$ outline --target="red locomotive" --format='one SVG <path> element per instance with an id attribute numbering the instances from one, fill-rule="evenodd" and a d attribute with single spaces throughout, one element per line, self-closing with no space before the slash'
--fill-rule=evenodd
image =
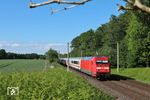
<path id="1" fill-rule="evenodd" d="M 103 57 L 83 57 L 73 58 L 69 58 L 69 62 L 68 64 L 68 59 L 66 58 L 60 58 L 60 62 L 63 64 L 68 65 L 69 63 L 69 66 L 78 70 L 94 77 L 102 79 L 103 78 L 109 78 L 110 76 L 110 71 L 111 73 L 110 66 L 109 58 L 105 56 L 101 56 Z"/>

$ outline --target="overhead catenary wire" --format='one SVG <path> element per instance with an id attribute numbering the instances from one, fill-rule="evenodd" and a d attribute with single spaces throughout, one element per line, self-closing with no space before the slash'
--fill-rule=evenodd
<path id="1" fill-rule="evenodd" d="M 52 12 L 51 10 L 51 14 L 53 14 L 57 12 L 59 12 L 65 10 L 66 10 L 77 7 L 78 6 L 80 5 L 73 5 L 71 6 L 65 7 L 61 9 L 59 9 L 53 10 L 51 7 Z"/>

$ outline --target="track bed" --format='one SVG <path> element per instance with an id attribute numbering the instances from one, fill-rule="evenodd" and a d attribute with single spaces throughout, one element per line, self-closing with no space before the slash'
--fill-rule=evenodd
<path id="1" fill-rule="evenodd" d="M 91 84 L 95 87 L 101 90 L 102 90 L 107 93 L 111 94 L 111 95 L 116 97 L 117 100 L 150 100 L 150 85 L 146 84 L 136 81 L 135 80 L 130 78 L 117 75 L 111 75 L 111 79 L 109 80 L 101 81 L 94 78 L 78 71 L 70 68 L 71 71 L 77 74 L 78 74 L 84 78 Z"/>

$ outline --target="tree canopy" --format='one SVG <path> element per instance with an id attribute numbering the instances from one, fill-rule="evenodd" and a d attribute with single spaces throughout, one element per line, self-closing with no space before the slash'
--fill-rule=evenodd
<path id="1" fill-rule="evenodd" d="M 46 59 L 51 63 L 59 61 L 58 60 L 58 55 L 57 51 L 53 50 L 54 49 L 50 49 L 46 52 L 45 56 L 46 54 Z"/>
<path id="2" fill-rule="evenodd" d="M 71 51 L 71 55 L 74 56 L 80 56 L 80 53 L 82 50 L 83 56 L 96 56 L 98 55 L 101 56 L 109 56 L 113 65 L 116 66 L 116 43 L 119 42 L 120 46 L 120 66 L 125 67 L 133 67 L 150 66 L 150 31 L 149 26 L 150 28 L 150 22 L 146 22 L 150 19 L 149 15 L 144 13 L 142 14 L 138 12 L 137 12 L 128 11 L 118 16 L 116 16 L 112 15 L 109 22 L 100 26 L 100 27 L 95 30 L 95 31 L 91 29 L 74 38 L 71 43 L 73 50 Z"/>
<path id="3" fill-rule="evenodd" d="M 27 54 L 21 54 L 9 52 L 7 52 L 3 49 L 0 49 L 0 59 L 45 59 L 45 56 L 44 55 L 40 55 L 35 53 Z"/>

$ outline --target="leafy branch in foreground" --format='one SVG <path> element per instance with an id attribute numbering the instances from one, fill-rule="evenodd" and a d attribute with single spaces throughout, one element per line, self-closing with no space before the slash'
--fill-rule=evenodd
<path id="1" fill-rule="evenodd" d="M 148 13 L 150 14 L 150 7 L 143 2 L 145 1 L 145 2 L 150 4 L 150 1 L 149 0 L 125 0 L 123 1 L 127 2 L 127 6 L 122 6 L 118 4 L 117 4 L 119 12 L 121 10 L 136 10 Z"/>
<path id="2" fill-rule="evenodd" d="M 150 1 L 148 0 L 124 0 L 127 4 L 128 5 L 124 6 L 117 4 L 118 8 L 118 11 L 123 10 L 135 10 L 145 12 L 150 14 L 150 7 L 149 7 L 150 3 Z M 38 3 L 34 3 L 30 0 L 30 2 L 29 7 L 32 8 L 33 8 L 46 5 L 51 4 L 55 4 L 53 3 L 58 4 L 70 4 L 72 5 L 68 7 L 64 7 L 63 9 L 56 10 L 52 10 L 52 15 L 55 11 L 56 12 L 69 9 L 76 7 L 80 5 L 82 5 L 92 0 L 87 0 L 73 1 L 59 0 L 49 0 L 44 2 Z M 148 4 L 149 4 L 148 6 L 147 4 Z"/>

